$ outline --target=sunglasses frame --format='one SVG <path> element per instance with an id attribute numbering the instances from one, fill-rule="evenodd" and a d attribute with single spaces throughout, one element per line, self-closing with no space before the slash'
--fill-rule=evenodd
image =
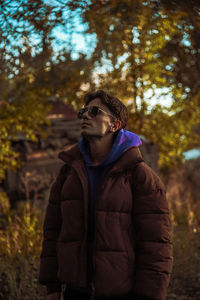
<path id="1" fill-rule="evenodd" d="M 77 114 L 79 119 L 82 119 L 83 118 L 83 114 L 86 112 L 88 112 L 88 114 L 91 118 L 95 118 L 98 114 L 100 110 L 101 111 L 106 114 L 113 118 L 114 118 L 114 116 L 108 113 L 102 109 L 98 106 L 91 106 L 87 107 L 87 106 L 79 110 Z M 97 108 L 97 112 L 98 113 L 94 114 L 90 111 L 94 108 Z"/>

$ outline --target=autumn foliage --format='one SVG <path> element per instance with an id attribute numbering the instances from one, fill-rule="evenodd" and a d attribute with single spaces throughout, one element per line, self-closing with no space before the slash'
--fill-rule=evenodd
<path id="1" fill-rule="evenodd" d="M 75 110 L 82 106 L 85 92 L 99 88 L 104 89 L 118 97 L 127 105 L 130 113 L 128 128 L 137 134 L 142 134 L 159 147 L 159 171 L 167 185 L 185 164 L 185 151 L 199 147 L 200 139 L 200 70 L 199 66 L 200 56 L 200 4 L 198 0 L 167 1 L 163 0 L 121 0 L 62 1 L 24 0 L 18 1 L 2 0 L 0 4 L 0 183 L 4 180 L 7 170 L 15 170 L 21 166 L 20 154 L 13 148 L 13 143 L 20 137 L 36 143 L 40 136 L 45 138 L 50 122 L 46 117 L 50 109 L 49 100 L 59 100 L 72 105 Z M 14 209 L 10 207 L 10 202 L 5 192 L 0 192 L 0 299 L 43 299 L 45 291 L 38 285 L 37 276 L 42 236 L 43 213 L 27 199 Z M 192 192 L 183 192 L 180 207 L 176 197 L 169 197 L 171 208 L 171 215 L 174 229 L 175 262 L 167 299 L 200 299 L 199 288 L 200 284 L 199 233 L 199 197 L 194 198 Z M 78 50 L 75 45 L 74 38 L 78 34 Z M 81 47 L 81 38 L 84 38 L 85 47 Z M 185 187 L 184 180 L 180 185 L 180 190 Z M 161 103 L 152 102 L 157 98 Z M 175 182 L 175 189 L 179 185 Z"/>

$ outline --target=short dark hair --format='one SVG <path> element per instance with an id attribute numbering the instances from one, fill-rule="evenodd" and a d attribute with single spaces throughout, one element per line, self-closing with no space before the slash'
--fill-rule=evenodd
<path id="1" fill-rule="evenodd" d="M 109 94 L 103 90 L 98 90 L 96 91 L 87 93 L 84 98 L 84 101 L 87 106 L 89 102 L 90 102 L 96 98 L 100 98 L 100 99 L 104 105 L 108 107 L 111 112 L 112 112 L 113 116 L 120 120 L 122 123 L 122 124 L 121 128 L 125 128 L 127 124 L 129 115 L 128 110 L 124 104 L 117 98 Z"/>

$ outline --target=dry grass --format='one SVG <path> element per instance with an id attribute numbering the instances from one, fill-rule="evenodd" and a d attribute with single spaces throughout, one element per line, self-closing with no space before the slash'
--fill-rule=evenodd
<path id="1" fill-rule="evenodd" d="M 168 290 L 168 294 L 167 299 L 170 300 L 174 299 L 181 300 L 195 300 L 200 299 L 200 237 L 200 232 L 191 232 L 187 227 L 183 226 L 179 226 L 174 229 L 174 264 L 170 284 Z"/>
<path id="2" fill-rule="evenodd" d="M 31 207 L 29 202 L 23 203 L 14 211 L 10 209 L 8 200 L 5 195 L 1 195 L 0 201 L 1 205 L 0 210 L 1 214 L 0 223 L 1 228 L 0 233 L 0 300 L 45 300 L 46 288 L 38 284 L 39 258 L 41 250 L 42 234 L 42 214 L 40 210 L 35 207 Z M 188 229 L 188 224 L 185 218 L 176 217 L 176 225 L 174 228 L 174 265 L 171 280 L 168 291 L 167 300 L 195 300 L 200 299 L 200 234 L 198 231 L 194 232 Z"/>

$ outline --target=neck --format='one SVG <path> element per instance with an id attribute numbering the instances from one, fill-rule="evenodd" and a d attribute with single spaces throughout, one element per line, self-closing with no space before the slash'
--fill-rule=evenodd
<path id="1" fill-rule="evenodd" d="M 104 161 L 111 149 L 113 144 L 113 139 L 114 135 L 113 134 L 109 134 L 100 138 L 93 138 L 89 139 L 90 150 L 91 158 L 93 165 L 98 165 Z"/>

